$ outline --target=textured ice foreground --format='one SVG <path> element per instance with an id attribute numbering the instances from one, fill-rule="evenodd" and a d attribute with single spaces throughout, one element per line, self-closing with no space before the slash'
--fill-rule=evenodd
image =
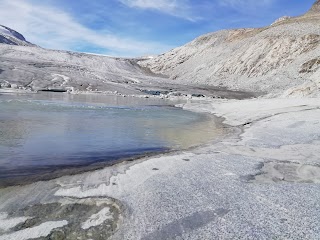
<path id="1" fill-rule="evenodd" d="M 242 101 L 220 101 L 185 104 L 186 108 L 200 111 L 211 112 L 224 117 L 229 124 L 230 134 L 219 142 L 214 142 L 203 147 L 178 153 L 144 159 L 133 162 L 119 164 L 102 170 L 62 178 L 47 182 L 41 182 L 27 186 L 0 190 L 0 212 L 10 213 L 12 217 L 30 217 L 26 215 L 13 213 L 34 204 L 56 201 L 66 204 L 73 204 L 69 200 L 86 201 L 100 197 L 102 202 L 109 198 L 119 200 L 113 203 L 120 206 L 122 219 L 114 220 L 119 226 L 110 239 L 266 239 L 317 239 L 320 233 L 318 224 L 320 217 L 318 202 L 320 196 L 319 185 L 319 133 L 320 108 L 319 99 L 260 99 Z M 108 211 L 102 212 L 105 207 L 101 206 L 85 218 L 90 222 L 93 217 L 99 223 L 110 215 Z M 69 225 L 53 231 L 65 232 Z M 80 221 L 78 225 L 80 229 L 86 221 Z M 66 215 L 59 220 L 67 220 Z"/>

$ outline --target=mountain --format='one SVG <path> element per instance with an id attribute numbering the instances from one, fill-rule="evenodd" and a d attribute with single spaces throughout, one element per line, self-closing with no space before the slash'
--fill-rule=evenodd
<path id="1" fill-rule="evenodd" d="M 49 50 L 38 47 L 29 47 L 34 45 L 27 42 L 23 36 L 10 28 L 0 26 L 0 42 L 8 44 L 0 44 L 0 88 L 10 87 L 35 90 L 53 90 L 64 91 L 71 90 L 116 92 L 126 94 L 142 94 L 149 93 L 157 95 L 162 93 L 177 95 L 192 93 L 196 96 L 204 95 L 225 97 L 232 94 L 225 89 L 232 90 L 234 98 L 250 97 L 263 94 L 288 97 L 295 96 L 320 96 L 320 0 L 317 0 L 306 14 L 296 17 L 281 17 L 269 26 L 261 28 L 251 28 L 224 30 L 206 34 L 185 45 L 158 56 L 135 59 L 116 58 L 73 52 Z"/>
<path id="2" fill-rule="evenodd" d="M 23 35 L 12 29 L 0 24 L 0 88 L 9 89 L 17 89 L 39 91 L 39 90 L 52 91 L 94 91 L 117 92 L 127 94 L 144 94 L 144 92 L 149 90 L 145 87 L 151 85 L 150 80 L 155 86 L 158 81 L 162 83 L 165 79 L 161 76 L 152 73 L 137 64 L 135 59 L 116 58 L 99 55 L 45 49 L 37 46 L 27 41 Z"/>
<path id="3" fill-rule="evenodd" d="M 12 45 L 25 46 L 35 46 L 35 45 L 27 41 L 26 40 L 23 35 L 12 29 L 2 25 L 0 25 L 0 43 Z"/>
<path id="4" fill-rule="evenodd" d="M 227 87 L 235 90 L 256 91 L 275 94 L 296 95 L 318 95 L 320 83 L 320 0 L 317 0 L 310 10 L 305 15 L 297 17 L 284 17 L 278 20 L 270 26 L 258 28 L 227 30 L 206 34 L 183 46 L 179 47 L 159 56 L 139 62 L 141 66 L 148 68 L 153 72 L 167 75 L 174 83 L 197 84 L 202 84 Z"/>
<path id="5" fill-rule="evenodd" d="M 317 0 L 313 5 L 310 10 L 309 10 L 307 14 L 319 14 L 320 10 L 320 0 Z"/>
<path id="6" fill-rule="evenodd" d="M 80 92 L 100 92 L 124 94 L 144 95 L 149 94 L 156 95 L 172 93 L 178 95 L 184 94 L 185 95 L 190 94 L 190 86 L 178 86 L 169 79 L 160 74 L 156 74 L 136 63 L 141 59 L 150 59 L 150 57 L 143 57 L 136 59 L 117 58 L 100 55 L 63 51 L 45 49 L 28 43 L 22 35 L 11 29 L 2 26 L 2 35 L 6 44 L 0 44 L 0 88 L 6 89 L 3 91 L 11 91 L 16 89 L 38 91 L 55 91 L 62 92 L 67 91 Z M 241 98 L 254 96 L 253 94 L 244 92 L 234 92 L 223 90 L 219 88 L 204 88 L 201 86 L 193 86 L 193 94 L 199 96 L 215 96 L 241 99 Z"/>
<path id="7" fill-rule="evenodd" d="M 135 63 L 135 60 L 109 57 L 90 54 L 62 51 L 44 49 L 39 47 L 19 46 L 0 44 L 0 84 L 2 88 L 21 88 L 27 90 L 50 90 L 65 91 L 69 90 L 90 91 L 100 91 L 117 92 L 137 94 L 144 83 L 150 86 L 149 80 L 156 84 L 157 81 L 163 81 L 163 78 L 158 77 L 154 74 L 147 71 Z"/>

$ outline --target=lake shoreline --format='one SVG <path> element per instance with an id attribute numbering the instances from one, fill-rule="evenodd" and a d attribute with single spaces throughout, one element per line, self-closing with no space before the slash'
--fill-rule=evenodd
<path id="1" fill-rule="evenodd" d="M 14 176 L 2 176 L 0 171 L 0 189 L 13 186 L 21 186 L 31 184 L 38 181 L 47 181 L 61 177 L 70 175 L 74 175 L 101 169 L 105 167 L 109 167 L 122 162 L 129 162 L 141 159 L 165 154 L 172 153 L 195 148 L 207 143 L 207 141 L 202 140 L 198 142 L 194 140 L 182 147 L 176 148 L 173 145 L 171 148 L 147 149 L 142 149 L 136 150 L 132 149 L 128 152 L 124 152 L 119 156 L 114 155 L 110 156 L 104 155 L 95 160 L 96 156 L 88 157 L 89 161 L 86 163 L 74 165 L 50 166 L 42 166 L 37 173 L 37 169 L 32 169 L 32 167 L 18 169 L 13 172 Z M 223 129 L 224 127 L 221 120 L 208 113 L 201 113 L 201 120 L 197 120 L 197 124 L 203 122 L 204 125 L 207 122 L 214 122 L 214 126 L 208 126 Z M 164 102 L 163 105 L 151 105 L 149 106 L 166 107 L 170 107 L 182 109 L 184 108 L 172 100 L 168 100 L 173 104 L 167 105 L 170 102 Z M 32 99 L 42 99 L 41 93 L 34 93 L 35 95 Z M 140 99 L 140 96 L 128 96 L 126 97 Z M 6 94 L 18 94 L 17 90 Z M 104 97 L 99 94 L 94 94 L 98 97 Z M 110 97 L 118 97 L 118 95 L 110 95 Z M 158 96 L 152 97 L 161 100 Z M 29 91 L 23 94 L 30 94 Z M 219 135 L 223 133 L 214 133 Z M 214 138 L 219 136 L 210 136 Z M 87 96 L 84 92 L 82 95 Z M 60 93 L 69 95 L 68 93 Z M 185 103 L 188 100 L 184 99 Z M 6 170 L 2 171 L 6 173 Z"/>
<path id="2" fill-rule="evenodd" d="M 221 236 L 228 238 L 235 236 L 243 237 L 247 236 L 267 238 L 287 236 L 296 237 L 306 233 L 310 239 L 318 235 L 319 231 L 309 229 L 308 225 L 316 221 L 320 215 L 315 211 L 309 213 L 305 225 L 301 223 L 302 213 L 312 208 L 319 194 L 317 177 L 307 183 L 302 182 L 311 175 L 297 175 L 289 177 L 286 169 L 293 162 L 300 167 L 315 166 L 319 146 L 319 142 L 313 140 L 319 130 L 317 126 L 320 113 L 319 99 L 253 99 L 240 101 L 232 100 L 216 100 L 197 102 L 190 102 L 179 106 L 189 110 L 210 113 L 222 118 L 224 123 L 230 126 L 230 132 L 222 138 L 196 148 L 140 159 L 130 162 L 124 162 L 98 170 L 71 176 L 66 176 L 46 182 L 39 182 L 22 187 L 12 187 L 0 190 L 0 212 L 13 212 L 17 205 L 22 209 L 37 202 L 42 206 L 50 202 L 62 202 L 68 199 L 91 200 L 98 197 L 105 201 L 116 198 L 121 207 L 121 217 L 114 220 L 119 226 L 113 230 L 111 239 L 161 239 L 167 236 L 200 236 L 205 239 Z M 274 177 L 274 171 L 263 169 L 269 162 L 286 164 L 281 175 Z M 194 221 L 195 229 L 186 227 L 187 221 Z M 64 232 L 64 227 L 52 228 L 52 233 L 59 229 Z M 303 117 L 305 117 L 303 129 L 299 127 Z M 261 222 L 266 231 L 258 231 Z M 9 236 L 14 232 L 6 232 L 4 236 Z M 308 148 L 308 158 L 303 152 Z M 31 197 L 30 192 L 36 193 L 36 197 Z M 26 200 L 22 203 L 17 204 L 21 198 Z M 289 126 L 297 126 L 294 131 Z M 273 147 L 277 142 L 281 147 Z M 295 142 L 285 142 L 289 139 Z M 225 227 L 230 231 L 224 232 Z M 298 205 L 290 203 L 295 201 Z M 258 232 L 253 233 L 252 228 Z M 151 228 L 145 227 L 150 224 Z"/>

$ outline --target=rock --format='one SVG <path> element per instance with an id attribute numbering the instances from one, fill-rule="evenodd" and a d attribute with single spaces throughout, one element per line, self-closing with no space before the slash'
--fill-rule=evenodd
<path id="1" fill-rule="evenodd" d="M 11 88 L 14 89 L 18 89 L 18 85 L 16 84 L 11 84 Z"/>
<path id="2" fill-rule="evenodd" d="M 310 60 L 304 63 L 301 67 L 299 73 L 308 73 L 317 71 L 320 67 L 320 58 L 316 58 L 311 60 Z"/>
<path id="3" fill-rule="evenodd" d="M 1 88 L 11 88 L 11 84 L 7 82 L 2 83 L 0 84 Z"/>
<path id="4" fill-rule="evenodd" d="M 190 96 L 200 98 L 205 97 L 203 94 L 193 94 Z"/>
<path id="5" fill-rule="evenodd" d="M 273 26 L 280 22 L 282 22 L 286 20 L 291 19 L 292 18 L 288 16 L 284 16 L 278 19 L 270 25 Z"/>

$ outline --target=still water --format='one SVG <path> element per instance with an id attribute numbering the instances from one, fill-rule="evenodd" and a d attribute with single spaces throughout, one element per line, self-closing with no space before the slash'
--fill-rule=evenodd
<path id="1" fill-rule="evenodd" d="M 148 153 L 162 152 L 168 150 L 185 148 L 203 143 L 214 137 L 218 132 L 214 120 L 206 116 L 170 106 L 171 102 L 161 100 L 95 95 L 72 95 L 61 93 L 42 93 L 40 94 L 26 94 L 22 95 L 0 94 L 0 184 L 11 179 L 49 173 L 60 169 L 80 167 L 142 155 Z"/>

